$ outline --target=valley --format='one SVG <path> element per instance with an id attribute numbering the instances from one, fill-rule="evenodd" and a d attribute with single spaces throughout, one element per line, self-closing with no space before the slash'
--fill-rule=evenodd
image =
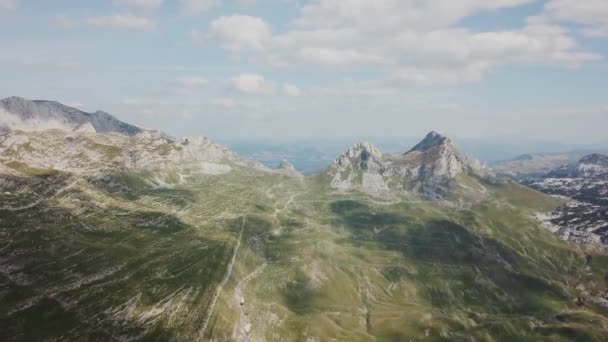
<path id="1" fill-rule="evenodd" d="M 491 340 L 602 341 L 608 333 L 608 255 L 601 249 L 564 240 L 544 227 L 537 217 L 551 212 L 568 202 L 505 179 L 498 179 L 480 164 L 462 155 L 449 139 L 433 131 L 411 150 L 400 155 L 384 154 L 371 144 L 356 143 L 321 173 L 304 178 L 287 161 L 277 170 L 243 159 L 228 150 L 205 139 L 179 139 L 145 133 L 129 136 L 116 133 L 91 133 L 53 129 L 34 132 L 17 130 L 6 131 L 0 144 L 0 339 L 8 341 L 54 340 L 223 341 L 316 341 Z"/>

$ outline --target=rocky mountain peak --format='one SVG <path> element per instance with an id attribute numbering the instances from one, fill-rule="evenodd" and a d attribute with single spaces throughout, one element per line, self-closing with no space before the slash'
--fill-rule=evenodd
<path id="1" fill-rule="evenodd" d="M 417 152 L 424 152 L 429 150 L 437 146 L 445 146 L 452 145 L 450 139 L 446 137 L 435 131 L 431 131 L 431 132 L 427 134 L 425 138 L 419 143 L 406 153 Z"/>
<path id="2" fill-rule="evenodd" d="M 350 190 L 355 189 L 374 194 L 385 194 L 391 191 L 401 191 L 408 189 L 428 197 L 439 198 L 447 194 L 452 185 L 460 175 L 467 174 L 485 175 L 484 168 L 480 163 L 461 154 L 448 138 L 436 132 L 431 132 L 423 140 L 407 153 L 398 155 L 388 154 L 383 154 L 374 146 L 368 143 L 358 143 L 352 146 L 327 169 L 326 174 L 332 177 L 331 186 L 340 190 Z"/>
<path id="3" fill-rule="evenodd" d="M 345 167 L 352 166 L 364 170 L 380 169 L 382 162 L 382 154 L 377 147 L 367 142 L 358 142 L 352 146 L 334 162 L 334 166 Z"/>

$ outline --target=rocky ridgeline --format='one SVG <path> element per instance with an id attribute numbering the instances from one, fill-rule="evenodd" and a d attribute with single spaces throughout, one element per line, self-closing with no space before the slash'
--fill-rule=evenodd
<path id="1" fill-rule="evenodd" d="M 10 97 L 0 101 L 0 130 L 9 130 L 40 131 L 50 129 L 58 129 L 66 131 L 96 133 L 109 133 L 114 132 L 129 135 L 135 135 L 144 131 L 143 129 L 123 122 L 111 115 L 102 111 L 98 111 L 94 113 L 89 113 L 52 101 L 45 101 L 39 100 L 33 101 L 18 97 Z"/>
<path id="2" fill-rule="evenodd" d="M 559 234 L 562 238 L 581 243 L 608 246 L 608 156 L 599 154 L 593 154 L 583 158 L 576 163 L 558 168 L 550 172 L 544 177 L 528 179 L 522 182 L 528 186 L 548 194 L 560 196 L 570 199 L 570 201 L 543 218 L 549 228 Z"/>
<path id="3" fill-rule="evenodd" d="M 331 177 L 331 186 L 339 191 L 359 190 L 371 194 L 384 194 L 391 191 L 412 191 L 430 198 L 442 198 L 446 196 L 456 180 L 461 175 L 479 175 L 483 176 L 489 174 L 480 162 L 468 158 L 461 154 L 449 139 L 435 132 L 431 132 L 417 145 L 409 151 L 401 155 L 385 154 L 381 153 L 378 148 L 368 143 L 357 143 L 335 161 L 323 172 Z"/>
<path id="4" fill-rule="evenodd" d="M 87 113 L 59 103 L 50 101 L 32 101 L 16 97 L 12 97 L 0 101 L 0 172 L 5 173 L 30 174 L 38 174 L 53 170 L 82 175 L 95 175 L 118 171 L 159 169 L 186 163 L 200 163 L 202 172 L 210 174 L 219 174 L 229 172 L 232 165 L 240 164 L 262 169 L 260 164 L 244 160 L 223 146 L 215 143 L 204 137 L 177 139 L 158 131 L 145 130 L 123 122 L 104 112 Z"/>
<path id="5" fill-rule="evenodd" d="M 39 169 L 49 169 L 83 175 L 101 174 L 112 171 L 161 169 L 178 164 L 200 162 L 212 173 L 214 169 L 220 169 L 219 164 L 227 162 L 243 162 L 232 152 L 221 145 L 212 142 L 206 138 L 188 138 L 177 140 L 145 134 L 130 136 L 115 133 L 107 134 L 95 134 L 76 132 L 67 133 L 59 130 L 48 130 L 37 132 L 11 131 L 0 136 L 0 162 L 4 167 L 25 173 Z"/>

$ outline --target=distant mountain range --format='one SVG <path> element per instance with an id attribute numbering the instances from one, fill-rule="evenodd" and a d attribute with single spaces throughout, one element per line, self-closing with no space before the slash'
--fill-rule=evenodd
<path id="1" fill-rule="evenodd" d="M 539 177 L 543 176 L 557 168 L 574 163 L 593 151 L 573 151 L 571 152 L 539 154 L 524 154 L 510 160 L 500 162 L 492 165 L 492 169 L 496 172 L 497 175 L 518 179 L 522 179 L 532 177 Z"/>
<path id="2" fill-rule="evenodd" d="M 38 100 L 33 101 L 18 97 L 10 97 L 5 99 L 0 100 L 0 130 L 4 129 L 32 131 L 37 131 L 49 129 L 59 129 L 69 131 L 104 133 L 110 133 L 114 132 L 129 135 L 133 135 L 143 132 L 141 128 L 121 121 L 106 112 L 100 111 L 89 113 L 62 104 L 58 102 Z"/>
<path id="3" fill-rule="evenodd" d="M 544 218 L 550 229 L 558 233 L 561 237 L 581 243 L 601 245 L 608 245 L 608 156 L 601 154 L 591 154 L 574 163 L 556 168 L 543 176 L 525 179 L 522 183 L 528 186 L 548 194 L 561 196 L 572 199 Z"/>

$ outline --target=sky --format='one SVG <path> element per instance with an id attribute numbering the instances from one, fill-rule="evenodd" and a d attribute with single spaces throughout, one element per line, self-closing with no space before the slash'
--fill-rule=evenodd
<path id="1" fill-rule="evenodd" d="M 0 0 L 0 97 L 16 96 L 54 100 L 88 111 L 103 110 L 141 127 L 160 129 L 179 136 L 205 135 L 217 139 L 254 139 L 274 141 L 294 141 L 300 139 L 345 139 L 364 136 L 395 138 L 421 136 L 432 129 L 457 138 L 540 141 L 587 144 L 607 143 L 608 111 L 608 0 L 235 0 Z"/>

